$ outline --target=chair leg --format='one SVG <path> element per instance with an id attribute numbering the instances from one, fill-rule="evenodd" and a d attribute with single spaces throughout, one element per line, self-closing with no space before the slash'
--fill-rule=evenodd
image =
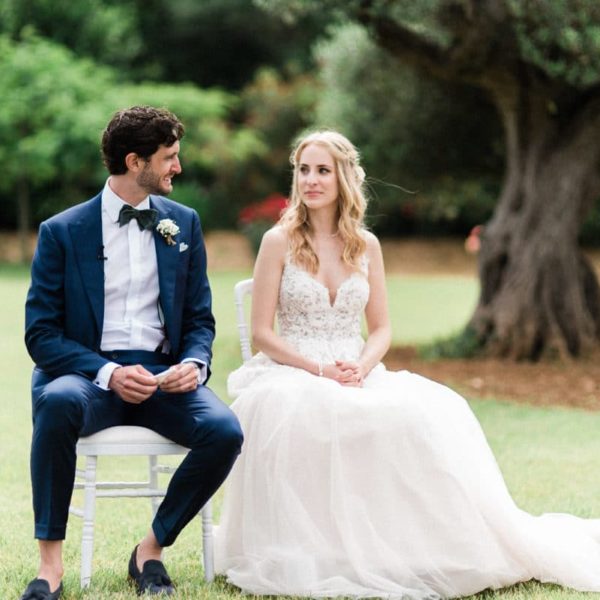
<path id="1" fill-rule="evenodd" d="M 153 491 L 158 491 L 158 457 L 155 455 L 148 455 L 149 463 L 149 488 Z M 160 505 L 161 498 L 156 496 L 151 497 L 152 512 L 152 516 L 154 517 Z"/>
<path id="2" fill-rule="evenodd" d="M 97 456 L 87 456 L 85 466 L 84 500 L 81 555 L 80 583 L 82 588 L 89 586 L 91 578 L 93 553 L 95 508 L 96 498 L 96 480 Z"/>
<path id="3" fill-rule="evenodd" d="M 214 578 L 214 558 L 213 535 L 212 512 L 212 507 L 211 500 L 210 498 L 201 510 L 202 528 L 202 537 L 203 559 L 205 579 L 208 582 L 212 582 Z"/>

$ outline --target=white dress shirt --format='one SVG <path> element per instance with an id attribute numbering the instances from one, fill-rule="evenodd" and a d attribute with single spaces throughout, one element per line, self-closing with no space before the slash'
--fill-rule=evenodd
<path id="1" fill-rule="evenodd" d="M 152 230 L 140 230 L 136 219 L 121 227 L 118 222 L 121 208 L 126 204 L 111 188 L 109 177 L 102 192 L 102 230 L 104 265 L 104 321 L 100 347 L 102 351 L 123 350 L 169 351 L 159 307 L 159 283 L 157 259 Z M 99 369 L 94 382 L 106 390 L 113 371 L 121 365 L 112 362 Z M 193 360 L 200 368 L 199 383 L 206 379 L 206 367 L 202 362 L 192 358 L 188 358 L 181 362 Z M 135 207 L 141 210 L 150 208 L 148 197 Z"/>

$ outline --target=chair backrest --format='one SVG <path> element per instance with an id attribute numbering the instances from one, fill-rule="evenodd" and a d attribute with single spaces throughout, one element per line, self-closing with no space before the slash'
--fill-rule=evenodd
<path id="1" fill-rule="evenodd" d="M 245 279 L 237 283 L 234 287 L 234 292 L 236 311 L 236 315 L 241 351 L 242 358 L 245 363 L 252 357 L 252 353 L 249 329 L 244 308 L 244 304 L 246 296 L 252 296 L 253 284 L 253 279 Z"/>

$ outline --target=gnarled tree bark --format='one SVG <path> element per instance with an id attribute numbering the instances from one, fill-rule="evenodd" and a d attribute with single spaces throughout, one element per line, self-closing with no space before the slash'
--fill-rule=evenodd
<path id="1" fill-rule="evenodd" d="M 577 356 L 594 348 L 600 339 L 600 291 L 594 271 L 578 244 L 578 234 L 586 214 L 600 193 L 600 144 L 597 138 L 600 124 L 600 99 L 573 98 L 557 105 L 549 88 L 536 80 L 536 74 L 522 74 L 519 85 L 497 86 L 492 92 L 505 124 L 507 159 L 505 182 L 492 219 L 485 227 L 479 265 L 481 293 L 478 305 L 470 323 L 488 353 L 522 359 L 536 360 L 545 354 Z"/>

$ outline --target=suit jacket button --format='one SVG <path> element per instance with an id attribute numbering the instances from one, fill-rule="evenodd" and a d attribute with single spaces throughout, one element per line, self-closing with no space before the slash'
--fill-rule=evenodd
<path id="1" fill-rule="evenodd" d="M 112 359 L 116 360 L 118 358 L 118 354 L 116 353 L 112 353 L 111 356 Z"/>

